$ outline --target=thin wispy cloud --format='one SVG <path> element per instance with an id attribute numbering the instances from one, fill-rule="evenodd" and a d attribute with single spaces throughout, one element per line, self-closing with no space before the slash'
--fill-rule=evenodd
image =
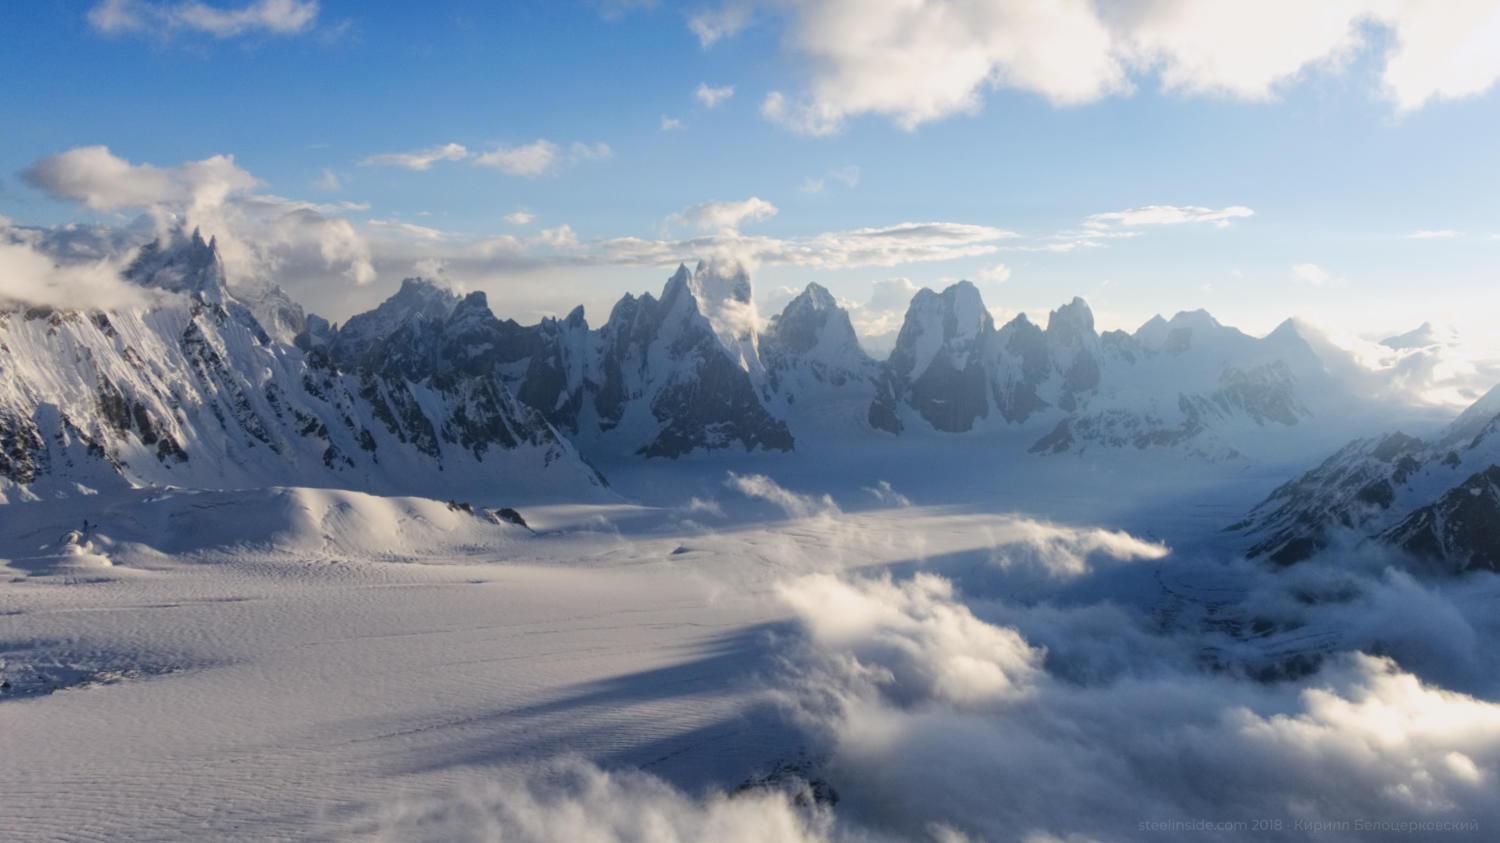
<path id="1" fill-rule="evenodd" d="M 734 95 L 734 86 L 711 87 L 704 83 L 700 83 L 694 93 L 695 98 L 707 108 L 714 108 Z"/>
<path id="2" fill-rule="evenodd" d="M 1093 214 L 1085 220 L 1085 225 L 1094 228 L 1106 228 L 1112 226 L 1123 226 L 1174 225 L 1186 223 L 1211 223 L 1219 227 L 1227 227 L 1233 219 L 1251 217 L 1255 211 L 1243 206 L 1234 206 L 1218 209 L 1196 206 L 1151 205 L 1120 211 Z"/>
<path id="3" fill-rule="evenodd" d="M 662 115 L 660 122 L 660 127 L 661 131 L 674 131 L 683 129 L 684 125 L 680 119 Z"/>
<path id="4" fill-rule="evenodd" d="M 417 171 L 426 171 L 439 161 L 461 161 L 467 159 L 471 153 L 466 147 L 457 143 L 448 143 L 411 152 L 378 154 L 365 157 L 359 163 L 366 166 L 395 166 Z"/>
<path id="5" fill-rule="evenodd" d="M 1293 277 L 1300 282 L 1313 286 L 1326 286 L 1334 283 L 1336 279 L 1334 275 L 1327 270 L 1313 263 L 1304 262 L 1292 265 L 1292 271 Z"/>
<path id="6" fill-rule="evenodd" d="M 132 33 L 164 37 L 176 32 L 194 32 L 222 39 L 251 34 L 288 36 L 308 32 L 316 22 L 320 8 L 317 0 L 262 0 L 244 5 L 222 8 L 199 2 L 173 3 L 151 2 L 147 0 L 103 0 L 90 9 L 86 17 L 93 30 L 110 35 Z"/>
<path id="7" fill-rule="evenodd" d="M 529 211 L 519 210 L 508 214 L 504 218 L 505 221 L 514 225 L 525 225 L 529 224 L 535 219 L 535 215 Z"/>
<path id="8" fill-rule="evenodd" d="M 394 220 L 370 219 L 367 224 L 370 228 L 381 231 L 394 233 L 419 240 L 432 241 L 439 241 L 450 239 L 450 235 L 438 229 Z"/>
<path id="9" fill-rule="evenodd" d="M 366 166 L 396 166 L 415 171 L 427 171 L 436 163 L 468 161 L 474 165 L 496 169 L 509 175 L 533 177 L 551 173 L 564 167 L 583 163 L 607 160 L 613 156 L 612 148 L 602 142 L 591 144 L 576 141 L 564 149 L 555 142 L 542 138 L 530 143 L 510 146 L 496 145 L 481 153 L 472 151 L 462 144 L 450 143 L 410 152 L 377 154 L 361 159 L 359 163 Z"/>
<path id="10" fill-rule="evenodd" d="M 728 256 L 752 265 L 792 266 L 813 269 L 845 269 L 946 261 L 996 253 L 999 242 L 1016 236 L 1014 232 L 979 225 L 945 222 L 927 222 L 828 232 L 809 236 L 781 238 L 746 234 L 724 227 L 701 236 L 675 240 L 628 237 L 583 240 L 565 226 L 530 239 L 501 235 L 470 243 L 444 255 L 445 266 L 474 278 L 495 273 L 558 266 L 614 266 L 669 267 L 697 257 Z M 741 222 L 749 218 L 736 210 L 727 214 L 714 210 L 699 211 L 697 206 L 678 215 L 694 219 L 703 216 L 702 224 L 709 229 L 729 221 Z"/>
<path id="11" fill-rule="evenodd" d="M 601 142 L 590 144 L 576 141 L 570 145 L 568 162 L 573 164 L 602 161 L 612 158 L 614 153 L 611 147 L 605 143 Z"/>
<path id="12" fill-rule="evenodd" d="M 859 166 L 850 165 L 832 169 L 821 176 L 807 178 L 798 189 L 808 193 L 822 193 L 831 182 L 836 182 L 851 188 L 858 185 L 861 173 Z"/>
<path id="13" fill-rule="evenodd" d="M 1106 244 L 1097 240 L 1085 238 L 1064 239 L 1053 242 L 1019 244 L 1007 245 L 999 248 L 1004 251 L 1055 253 L 1067 253 L 1082 249 L 1104 248 Z"/>
<path id="14" fill-rule="evenodd" d="M 612 149 L 605 143 L 588 144 L 575 142 L 569 146 L 566 152 L 557 144 L 545 139 L 539 139 L 531 143 L 514 146 L 497 146 L 473 158 L 476 165 L 497 169 L 509 175 L 533 177 L 549 174 L 566 167 L 582 163 L 606 160 L 613 155 Z"/>
<path id="15" fill-rule="evenodd" d="M 730 2 L 718 8 L 701 11 L 690 16 L 687 22 L 689 29 L 697 36 L 702 47 L 707 48 L 721 40 L 735 35 L 749 25 L 751 18 L 750 6 L 748 2 Z"/>
<path id="16" fill-rule="evenodd" d="M 1449 239 L 1459 237 L 1461 232 L 1446 229 L 1444 230 L 1416 230 L 1404 236 L 1409 239 Z"/>
<path id="17" fill-rule="evenodd" d="M 314 181 L 313 185 L 316 189 L 328 192 L 338 191 L 342 189 L 342 185 L 339 178 L 332 170 L 325 168 L 319 178 Z"/>
<path id="18" fill-rule="evenodd" d="M 1009 280 L 1012 273 L 1010 267 L 1001 263 L 980 270 L 974 274 L 974 281 L 996 284 L 1003 283 Z"/>

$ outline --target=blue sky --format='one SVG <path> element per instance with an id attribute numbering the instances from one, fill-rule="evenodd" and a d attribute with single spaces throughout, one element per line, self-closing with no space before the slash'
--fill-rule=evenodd
<path id="1" fill-rule="evenodd" d="M 712 3 L 433 2 L 422 4 L 293 0 L 56 2 L 8 3 L 0 12 L 0 70 L 11 82 L 0 143 L 0 213 L 18 225 L 51 226 L 74 221 L 124 225 L 142 214 L 197 222 L 240 244 L 235 271 L 274 277 L 315 310 L 340 318 L 372 304 L 417 270 L 488 292 L 496 312 L 526 321 L 584 302 L 595 325 L 622 292 L 659 289 L 670 261 L 721 251 L 753 259 L 758 291 L 769 307 L 812 280 L 852 303 L 866 332 L 889 330 L 904 289 L 974 278 L 999 317 L 1023 309 L 1035 317 L 1078 294 L 1090 300 L 1103 327 L 1133 327 L 1153 313 L 1206 307 L 1224 322 L 1262 333 L 1292 313 L 1359 334 L 1394 332 L 1433 318 L 1481 335 L 1500 301 L 1500 93 L 1500 10 L 1494 2 L 1423 4 L 1363 0 L 1326 4 L 1316 22 L 1299 3 L 1129 4 L 1130 15 L 1076 0 L 1043 15 L 1027 4 L 818 0 Z M 181 165 L 232 155 L 211 181 Z M 448 154 L 419 169 L 419 152 L 447 147 Z M 115 176 L 149 186 L 120 195 Z M 67 155 L 100 145 L 112 158 Z M 711 105 L 699 89 L 733 89 Z M 903 223 L 941 223 L 936 229 L 892 229 Z"/>

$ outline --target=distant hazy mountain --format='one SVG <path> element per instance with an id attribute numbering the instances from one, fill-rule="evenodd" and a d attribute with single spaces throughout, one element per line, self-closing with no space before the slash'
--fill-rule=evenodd
<path id="1" fill-rule="evenodd" d="M 923 427 L 952 432 L 1045 424 L 1029 450 L 1045 454 L 1101 448 L 1174 448 L 1216 461 L 1240 456 L 1244 441 L 1272 435 L 1291 442 L 1319 420 L 1337 421 L 1355 408 L 1368 409 L 1380 402 L 1357 384 L 1340 379 L 1323 343 L 1310 342 L 1307 328 L 1290 319 L 1265 338 L 1257 339 L 1220 324 L 1204 311 L 1178 313 L 1170 321 L 1156 316 L 1131 335 L 1121 331 L 1096 332 L 1088 304 L 1078 298 L 1052 312 L 1044 329 L 1020 315 L 996 330 L 976 288 L 964 281 L 940 293 L 923 290 L 913 301 L 891 357 L 882 368 L 868 420 L 873 427 L 895 433 Z"/>

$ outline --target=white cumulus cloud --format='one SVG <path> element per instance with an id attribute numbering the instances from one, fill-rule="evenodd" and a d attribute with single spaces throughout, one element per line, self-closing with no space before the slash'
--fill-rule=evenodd
<path id="1" fill-rule="evenodd" d="M 1027 91 L 1063 107 L 1131 93 L 1139 81 L 1153 78 L 1169 93 L 1267 100 L 1310 73 L 1343 73 L 1359 51 L 1381 42 L 1379 95 L 1391 101 L 1399 112 L 1410 112 L 1434 100 L 1467 97 L 1489 90 L 1500 76 L 1500 8 L 1491 0 L 1423 2 L 1392 0 L 1343 0 L 1314 4 L 1291 0 L 1229 0 L 1212 4 L 1161 0 L 1105 4 L 1068 0 L 1040 4 L 1016 0 L 804 0 L 777 6 L 786 21 L 785 44 L 808 74 L 801 91 L 771 91 L 761 106 L 765 117 L 796 131 L 820 135 L 838 131 L 851 118 L 869 114 L 888 117 L 907 130 L 932 120 L 979 110 L 987 93 L 1000 88 Z M 704 44 L 733 33 L 726 30 Z"/>
<path id="2" fill-rule="evenodd" d="M 682 224 L 709 231 L 735 231 L 745 221 L 758 221 L 774 215 L 779 211 L 774 205 L 756 196 L 745 200 L 731 201 L 710 200 L 684 209 L 672 215 L 671 219 Z"/>

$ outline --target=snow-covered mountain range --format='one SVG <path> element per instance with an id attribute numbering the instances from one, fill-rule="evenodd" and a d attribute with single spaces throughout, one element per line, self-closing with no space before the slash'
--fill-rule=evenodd
<path id="1" fill-rule="evenodd" d="M 1470 407 L 1438 435 L 1426 441 L 1400 432 L 1354 441 L 1305 474 L 1281 486 L 1233 528 L 1250 539 L 1249 554 L 1285 565 L 1301 561 L 1336 543 L 1368 543 L 1396 547 L 1442 571 L 1500 570 L 1500 390 L 1499 386 Z"/>
<path id="2" fill-rule="evenodd" d="M 301 348 L 271 337 L 264 325 L 303 330 L 318 323 L 278 295 L 259 299 L 274 309 L 258 313 L 231 292 L 213 244 L 195 234 L 144 248 L 125 274 L 131 281 L 166 292 L 159 306 L 110 312 L 17 307 L 0 312 L 0 496 L 10 499 L 129 486 L 165 485 L 220 489 L 302 484 L 451 498 L 523 482 L 539 494 L 583 495 L 603 481 L 541 415 L 514 397 L 496 373 L 464 369 L 462 358 L 446 358 L 441 365 L 416 354 L 444 336 L 443 325 L 427 321 L 437 309 L 398 314 L 407 342 L 374 343 L 354 365 L 340 366 L 318 347 Z M 407 304 L 401 295 L 358 324 L 378 323 Z M 357 325 L 347 345 L 356 346 Z"/>
<path id="3" fill-rule="evenodd" d="M 1153 449 L 1211 461 L 1315 451 L 1331 436 L 1347 437 L 1349 419 L 1401 418 L 1405 397 L 1346 374 L 1356 365 L 1309 328 L 1290 319 L 1263 339 L 1223 326 L 1202 310 L 1153 319 L 1134 332 L 1097 331 L 1088 304 L 1076 298 L 1049 314 L 1044 328 L 1022 315 L 997 328 L 976 287 L 966 282 L 914 296 L 890 359 L 876 362 L 861 347 L 848 313 L 826 289 L 814 283 L 764 323 L 756 313 L 749 275 L 737 262 L 711 261 L 677 268 L 659 295 L 624 296 L 599 328 L 590 328 L 581 309 L 531 326 L 496 318 L 482 292 L 461 296 L 437 283 L 410 278 L 381 306 L 336 325 L 301 310 L 279 287 L 241 289 L 227 282 L 215 245 L 194 233 L 145 246 L 125 272 L 127 280 L 158 293 L 155 306 L 102 311 L 14 306 L 0 314 L 0 494 L 13 498 L 126 484 L 228 489 L 291 483 L 448 498 L 514 488 L 570 495 L 603 487 L 589 460 L 672 458 L 721 450 L 813 453 L 826 442 L 868 442 L 873 449 L 897 437 L 966 435 L 992 438 L 1020 456 Z"/>

